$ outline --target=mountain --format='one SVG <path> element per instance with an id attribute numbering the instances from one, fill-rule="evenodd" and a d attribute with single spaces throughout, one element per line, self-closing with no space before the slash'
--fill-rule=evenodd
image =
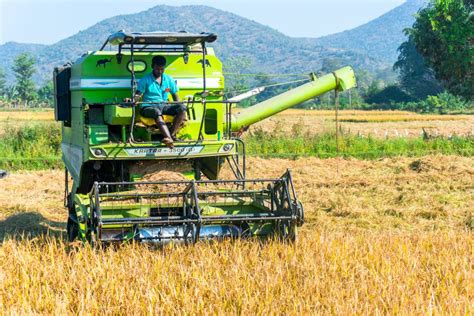
<path id="1" fill-rule="evenodd" d="M 226 63 L 233 57 L 244 57 L 250 59 L 252 66 L 245 71 L 258 72 L 278 72 L 305 73 L 320 69 L 325 59 L 339 60 L 343 64 L 348 64 L 360 69 L 374 70 L 389 67 L 393 64 L 393 57 L 388 59 L 383 54 L 371 55 L 354 41 L 345 45 L 337 45 L 337 40 L 329 40 L 331 36 L 319 39 L 305 39 L 289 37 L 269 27 L 231 13 L 206 6 L 173 6 L 159 5 L 142 12 L 134 14 L 116 16 L 102 21 L 72 36 L 51 45 L 35 46 L 31 44 L 16 44 L 23 45 L 23 50 L 30 50 L 37 60 L 37 79 L 42 80 L 50 78 L 54 67 L 62 64 L 67 61 L 73 61 L 87 51 L 99 49 L 110 33 L 120 30 L 149 31 L 174 31 L 185 30 L 191 32 L 199 32 L 208 31 L 218 34 L 218 40 L 212 44 L 220 58 Z M 21 51 L 18 47 L 14 49 L 8 43 L 0 46 L 0 56 L 9 55 L 10 64 L 4 58 L 0 58 L 0 65 L 9 73 L 12 57 Z M 376 24 L 399 22 L 394 16 L 401 10 L 395 9 L 388 13 L 389 19 L 382 17 L 376 20 Z M 366 25 L 359 32 L 364 32 L 369 40 L 377 31 Z M 398 42 L 390 44 L 397 47 L 403 40 L 403 34 L 393 35 L 398 38 Z M 393 30 L 401 34 L 399 26 Z M 409 21 L 403 27 L 411 25 Z M 389 25 L 385 27 L 390 29 L 394 27 Z M 409 0 L 410 3 L 420 0 Z M 413 8 L 413 13 L 418 10 Z"/>
<path id="2" fill-rule="evenodd" d="M 405 41 L 406 37 L 402 31 L 406 28 L 412 26 L 415 20 L 415 15 L 419 9 L 423 7 L 427 4 L 427 0 L 410 0 L 379 17 L 365 24 L 353 29 L 315 39 L 304 39 L 303 42 L 310 44 L 318 45 L 329 48 L 352 51 L 393 64 L 397 60 L 398 54 L 397 50 L 401 43 Z"/>

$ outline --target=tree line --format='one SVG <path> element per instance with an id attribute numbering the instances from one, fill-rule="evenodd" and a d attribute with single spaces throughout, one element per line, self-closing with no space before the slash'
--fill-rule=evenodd
<path id="1" fill-rule="evenodd" d="M 405 110 L 425 113 L 430 112 L 440 113 L 474 111 L 474 0 L 431 0 L 426 7 L 419 10 L 415 23 L 404 31 L 408 39 L 398 48 L 399 56 L 392 69 L 388 68 L 373 72 L 357 69 L 358 88 L 340 94 L 340 104 L 342 108 L 379 109 Z M 228 82 L 240 89 L 246 86 L 272 85 L 272 79 L 260 74 L 254 79 L 241 79 Z M 303 103 L 300 108 L 334 108 L 334 96 L 328 93 L 322 97 Z M 329 73 L 343 66 L 345 61 L 337 58 L 327 58 L 322 60 L 320 73 Z M 269 88 L 244 105 L 267 98 L 285 91 L 293 85 Z M 231 61 L 230 68 L 239 69 L 246 64 L 241 61 L 234 68 Z"/>
<path id="2" fill-rule="evenodd" d="M 5 71 L 0 68 L 0 106 L 2 103 L 8 107 L 18 108 L 41 107 L 51 107 L 53 103 L 54 89 L 52 81 L 47 82 L 38 88 L 33 79 L 33 75 L 36 71 L 34 57 L 27 53 L 22 53 L 16 57 L 12 66 L 12 70 L 15 76 L 15 81 L 12 85 L 7 85 L 6 80 Z"/>
<path id="3" fill-rule="evenodd" d="M 368 103 L 382 104 L 408 110 L 415 110 L 421 112 L 437 112 L 464 111 L 473 107 L 474 95 L 474 0 L 431 0 L 426 7 L 419 10 L 415 22 L 412 27 L 405 30 L 408 39 L 400 45 L 398 59 L 392 68 L 400 74 L 398 82 L 375 92 L 367 99 Z"/>

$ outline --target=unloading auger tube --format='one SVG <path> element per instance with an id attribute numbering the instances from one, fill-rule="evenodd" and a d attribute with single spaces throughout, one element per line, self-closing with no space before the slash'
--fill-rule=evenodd
<path id="1" fill-rule="evenodd" d="M 242 111 L 232 115 L 231 124 L 231 131 L 236 132 L 241 131 L 249 126 L 273 115 L 311 99 L 333 90 L 337 89 L 341 91 L 347 90 L 356 87 L 356 81 L 355 74 L 352 68 L 348 66 L 329 74 L 325 75 L 317 79 L 313 73 L 311 76 L 311 81 L 293 89 L 264 101 Z"/>

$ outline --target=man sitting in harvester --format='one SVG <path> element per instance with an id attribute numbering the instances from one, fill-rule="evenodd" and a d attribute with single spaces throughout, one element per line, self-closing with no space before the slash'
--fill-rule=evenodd
<path id="1" fill-rule="evenodd" d="M 163 136 L 162 142 L 170 148 L 173 148 L 173 143 L 176 139 L 176 134 L 186 119 L 186 106 L 181 103 L 167 104 L 169 92 L 175 102 L 179 102 L 178 89 L 174 80 L 172 77 L 164 73 L 166 62 L 166 58 L 162 56 L 155 56 L 152 60 L 152 72 L 144 77 L 139 82 L 135 97 L 137 103 L 143 96 L 142 103 L 139 108 L 141 116 L 154 119 Z M 175 116 L 175 118 L 170 132 L 162 116 L 162 114 Z"/>

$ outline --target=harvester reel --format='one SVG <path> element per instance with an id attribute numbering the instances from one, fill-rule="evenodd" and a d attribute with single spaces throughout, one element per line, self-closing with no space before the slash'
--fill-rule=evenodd
<path id="1" fill-rule="evenodd" d="M 296 213 L 296 225 L 299 227 L 303 225 L 305 221 L 304 214 L 304 209 L 302 204 L 300 201 L 296 201 L 295 205 Z"/>
<path id="2" fill-rule="evenodd" d="M 198 238 L 198 227 L 194 224 L 188 224 L 184 232 L 184 243 L 187 245 L 196 243 Z"/>
<path id="3" fill-rule="evenodd" d="M 295 221 L 291 220 L 282 220 L 277 222 L 276 228 L 275 230 L 276 236 L 279 240 L 293 243 L 296 239 L 296 225 Z"/>

